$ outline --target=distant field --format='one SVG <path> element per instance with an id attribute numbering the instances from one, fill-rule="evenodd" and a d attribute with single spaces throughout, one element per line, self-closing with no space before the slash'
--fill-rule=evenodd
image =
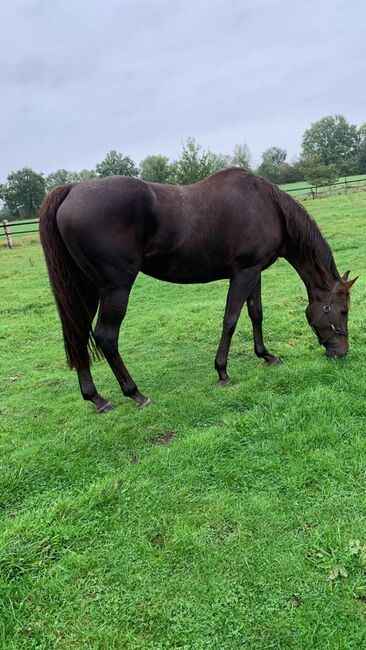
<path id="1" fill-rule="evenodd" d="M 0 647 L 6 650 L 80 649 L 176 650 L 309 649 L 354 650 L 366 647 L 366 522 L 365 515 L 366 403 L 365 398 L 366 192 L 307 203 L 333 248 L 339 269 L 360 277 L 354 288 L 349 326 L 351 351 L 345 361 L 333 362 L 325 358 L 305 320 L 306 293 L 292 268 L 282 260 L 264 274 L 265 337 L 270 350 L 283 356 L 283 366 L 267 368 L 253 355 L 249 320 L 243 312 L 228 363 L 234 384 L 223 389 L 217 388 L 213 360 L 218 342 L 227 287 L 226 281 L 200 286 L 169 285 L 141 276 L 135 285 L 120 340 L 124 358 L 141 389 L 153 398 L 152 406 L 140 412 L 121 394 L 105 361 L 94 365 L 95 383 L 118 407 L 107 416 L 98 416 L 80 398 L 75 374 L 66 369 L 58 320 L 49 288 L 40 246 L 33 243 L 0 250 L 1 307 L 0 312 L 1 403 L 0 408 Z"/>
<path id="2" fill-rule="evenodd" d="M 294 196 L 306 196 L 309 192 L 309 183 L 305 181 L 300 181 L 295 183 L 283 184 L 280 185 L 281 189 L 288 191 Z M 361 175 L 357 175 L 345 177 L 340 177 L 337 182 L 344 184 L 345 182 L 349 183 L 347 191 L 352 191 L 352 188 L 358 189 L 359 185 L 366 187 L 366 175 L 365 174 Z M 332 193 L 336 191 L 340 193 L 344 192 L 345 185 L 341 186 L 337 185 L 331 187 Z M 329 186 L 324 188 L 318 188 L 319 192 L 325 191 L 329 191 Z M 355 181 L 360 181 L 360 183 L 353 182 Z"/>

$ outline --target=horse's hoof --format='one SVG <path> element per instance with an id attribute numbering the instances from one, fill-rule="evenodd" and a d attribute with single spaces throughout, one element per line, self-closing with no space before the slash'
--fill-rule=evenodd
<path id="1" fill-rule="evenodd" d="M 224 379 L 219 379 L 216 384 L 217 386 L 221 387 L 229 385 L 233 382 L 232 381 L 230 377 L 228 377 Z"/>
<path id="2" fill-rule="evenodd" d="M 284 363 L 280 357 L 272 356 L 271 357 L 265 358 L 264 359 L 265 364 L 268 365 L 276 365 Z"/>
<path id="3" fill-rule="evenodd" d="M 102 414 L 102 413 L 104 414 L 109 412 L 114 409 L 114 407 L 112 403 L 108 401 L 106 404 L 97 409 L 97 413 Z"/>
<path id="4" fill-rule="evenodd" d="M 142 395 L 138 397 L 140 398 L 135 398 L 135 401 L 136 407 L 140 409 L 146 407 L 152 403 L 152 400 L 148 397 Z"/>

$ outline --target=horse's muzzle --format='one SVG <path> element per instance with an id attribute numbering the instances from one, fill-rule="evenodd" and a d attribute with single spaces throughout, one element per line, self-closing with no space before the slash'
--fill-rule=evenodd
<path id="1" fill-rule="evenodd" d="M 331 348 L 328 348 L 325 353 L 328 358 L 333 358 L 331 359 L 339 358 L 343 358 L 347 355 L 348 351 L 348 348 L 339 350 Z"/>

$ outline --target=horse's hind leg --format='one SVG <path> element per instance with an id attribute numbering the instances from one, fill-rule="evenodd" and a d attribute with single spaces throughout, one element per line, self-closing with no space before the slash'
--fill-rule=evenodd
<path id="1" fill-rule="evenodd" d="M 94 384 L 90 369 L 90 364 L 86 363 L 84 367 L 77 370 L 80 390 L 84 399 L 90 401 L 95 405 L 96 409 L 99 413 L 106 413 L 112 409 L 111 403 L 99 395 Z M 83 293 L 83 298 L 88 309 L 90 318 L 90 323 L 92 323 L 97 310 L 99 299 L 97 292 L 85 286 Z M 87 350 L 88 336 L 86 336 L 84 344 L 85 346 L 85 351 Z M 87 359 L 87 354 L 84 355 Z"/>
<path id="2" fill-rule="evenodd" d="M 90 370 L 90 365 L 82 369 L 77 371 L 80 389 L 84 399 L 92 402 L 95 406 L 98 413 L 107 413 L 113 408 L 111 403 L 107 400 L 106 400 L 98 394 L 95 386 L 93 380 Z"/>
<path id="3" fill-rule="evenodd" d="M 244 303 L 252 292 L 258 281 L 260 274 L 260 267 L 252 267 L 248 269 L 240 269 L 235 271 L 230 281 L 230 285 L 226 305 L 224 317 L 222 334 L 215 360 L 215 367 L 219 376 L 219 384 L 224 384 L 229 383 L 230 379 L 227 370 L 227 361 L 230 344 Z"/>
<path id="4" fill-rule="evenodd" d="M 264 359 L 269 364 L 273 364 L 280 363 L 280 358 L 269 353 L 265 346 L 263 339 L 262 325 L 263 317 L 261 294 L 261 278 L 260 276 L 258 282 L 254 290 L 247 300 L 247 305 L 248 313 L 252 323 L 255 354 L 259 357 Z"/>
<path id="5" fill-rule="evenodd" d="M 121 388 L 124 395 L 133 399 L 138 407 L 144 406 L 150 403 L 150 399 L 140 393 L 135 383 L 129 374 L 127 369 L 118 351 L 118 337 L 121 324 L 126 312 L 130 292 L 134 278 L 132 281 L 126 281 L 123 285 L 116 287 L 102 290 L 101 295 L 99 313 L 94 335 L 96 342 L 102 351 L 112 370 Z"/>

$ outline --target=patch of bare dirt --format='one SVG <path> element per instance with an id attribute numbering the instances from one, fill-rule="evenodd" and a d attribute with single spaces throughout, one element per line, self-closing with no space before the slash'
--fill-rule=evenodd
<path id="1" fill-rule="evenodd" d="M 151 440 L 150 439 L 150 444 L 153 445 L 161 446 L 169 444 L 169 442 L 173 439 L 174 435 L 175 434 L 171 431 L 167 431 L 159 436 Z"/>

